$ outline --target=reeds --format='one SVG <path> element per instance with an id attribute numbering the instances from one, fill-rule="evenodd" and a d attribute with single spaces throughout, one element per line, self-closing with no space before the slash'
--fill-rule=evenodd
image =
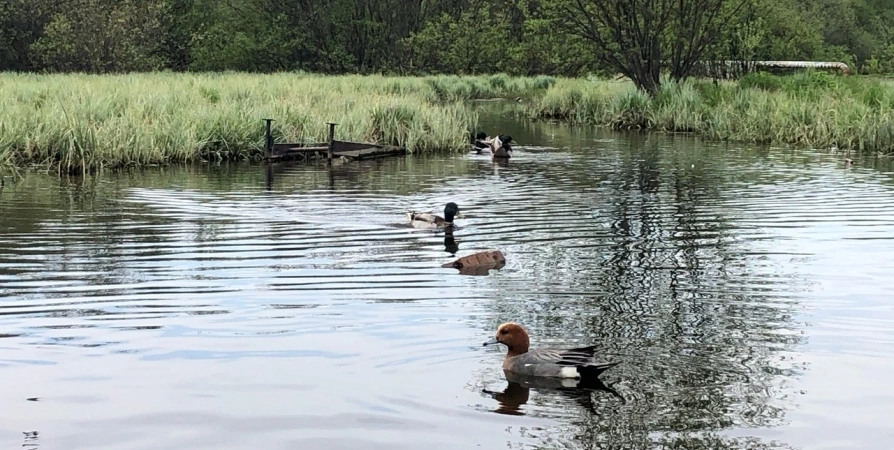
<path id="1" fill-rule="evenodd" d="M 617 129 L 652 129 L 673 132 L 692 132 L 712 139 L 799 145 L 894 153 L 894 82 L 857 77 L 841 78 L 812 72 L 786 77 L 753 74 L 739 81 L 715 83 L 693 80 L 682 83 L 665 82 L 653 98 L 636 90 L 631 83 L 591 79 L 557 79 L 552 77 L 462 76 L 405 77 L 363 76 L 326 76 L 297 73 L 258 75 L 234 73 L 206 74 L 151 73 L 113 76 L 0 74 L 0 169 L 36 163 L 55 167 L 64 172 L 88 171 L 105 167 L 143 166 L 176 162 L 250 159 L 262 156 L 264 136 L 263 118 L 274 118 L 273 130 L 276 141 L 325 141 L 328 121 L 337 122 L 337 138 L 404 146 L 413 152 L 465 150 L 478 116 L 463 103 L 474 98 L 527 97 L 525 112 L 533 117 L 610 126 Z"/>
<path id="2" fill-rule="evenodd" d="M 472 77 L 443 76 L 420 78 L 369 76 L 324 76 L 295 73 L 270 75 L 226 74 L 180 74 L 156 73 L 112 76 L 0 74 L 0 165 L 46 164 L 68 173 L 108 167 L 139 166 L 186 161 L 258 158 L 262 153 L 264 138 L 263 118 L 274 118 L 273 131 L 277 141 L 324 141 L 327 135 L 326 122 L 337 122 L 337 138 L 405 146 L 412 152 L 466 149 L 470 130 L 477 124 L 477 116 L 462 104 L 463 100 L 536 92 L 556 83 L 552 77 L 513 78 L 503 75 Z"/>
<path id="3" fill-rule="evenodd" d="M 665 81 L 657 94 L 651 98 L 635 89 L 631 83 L 599 80 L 561 80 L 541 97 L 526 108 L 526 112 L 533 117 L 610 126 L 617 129 L 649 129 L 673 132 L 692 132 L 712 139 L 761 143 L 790 144 L 815 148 L 831 148 L 888 153 L 894 152 L 894 86 L 891 82 L 859 77 L 843 78 L 817 73 L 804 73 L 785 77 L 761 74 L 748 76 L 737 82 L 714 83 L 707 81 L 691 80 L 681 83 Z"/>

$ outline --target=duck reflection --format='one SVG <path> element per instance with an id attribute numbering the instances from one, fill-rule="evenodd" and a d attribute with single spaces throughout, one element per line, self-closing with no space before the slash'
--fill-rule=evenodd
<path id="1" fill-rule="evenodd" d="M 452 228 L 445 229 L 445 236 L 444 241 L 445 251 L 449 253 L 453 256 L 455 256 L 459 249 L 458 243 L 455 241 Z"/>
<path id="2" fill-rule="evenodd" d="M 509 385 L 501 392 L 485 389 L 481 391 L 498 401 L 499 407 L 493 412 L 509 415 L 525 415 L 520 407 L 528 402 L 531 389 L 543 394 L 557 394 L 573 400 L 592 414 L 597 414 L 592 394 L 602 392 L 616 397 L 625 403 L 625 400 L 619 393 L 598 379 L 583 381 L 579 379 L 535 377 L 524 376 L 504 371 L 505 376 Z"/>
<path id="3" fill-rule="evenodd" d="M 39 432 L 37 431 L 23 431 L 24 437 L 24 443 L 22 444 L 22 448 L 26 448 L 33 449 L 39 447 L 39 440 L 38 442 Z"/>

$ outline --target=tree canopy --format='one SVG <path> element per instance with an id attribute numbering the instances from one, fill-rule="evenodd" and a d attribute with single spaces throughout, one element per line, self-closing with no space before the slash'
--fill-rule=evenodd
<path id="1" fill-rule="evenodd" d="M 585 34 L 575 32 L 576 17 L 568 7 L 574 0 L 4 0 L 0 6 L 0 70 L 102 73 L 151 70 L 238 71 L 262 72 L 300 70 L 325 73 L 462 74 L 490 73 L 572 75 L 620 72 Z M 747 0 L 728 28 L 700 52 L 720 57 L 783 60 L 840 60 L 863 72 L 894 72 L 894 2 L 887 0 Z M 626 0 L 622 1 L 580 0 L 586 3 L 661 5 L 728 3 L 736 0 Z M 664 42 L 663 54 L 674 56 L 673 43 Z M 622 40 L 612 40 L 607 49 L 623 45 Z M 659 14 L 663 11 L 682 17 L 679 11 L 655 9 Z M 686 26 L 680 20 L 668 27 Z"/>
<path id="2" fill-rule="evenodd" d="M 570 0 L 564 10 L 575 32 L 595 45 L 595 51 L 600 62 L 618 71 L 632 80 L 639 87 L 648 92 L 655 92 L 659 86 L 662 73 L 669 72 L 671 79 L 680 80 L 688 76 L 696 64 L 701 61 L 711 48 L 729 35 L 734 20 L 739 19 L 747 0 Z"/>

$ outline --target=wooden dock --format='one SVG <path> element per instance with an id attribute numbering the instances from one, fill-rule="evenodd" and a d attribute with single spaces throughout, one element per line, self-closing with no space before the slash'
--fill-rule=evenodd
<path id="1" fill-rule="evenodd" d="M 273 143 L 270 131 L 270 125 L 271 119 L 264 119 L 267 123 L 266 134 L 265 160 L 269 162 L 277 162 L 326 158 L 328 165 L 335 159 L 344 159 L 352 161 L 392 156 L 403 155 L 407 153 L 406 148 L 379 144 L 334 140 L 335 123 L 329 123 L 329 142 L 323 143 Z"/>
<path id="2" fill-rule="evenodd" d="M 332 145 L 332 158 L 346 158 L 351 161 L 407 154 L 406 149 L 399 147 L 374 144 L 333 140 Z M 273 162 L 300 160 L 308 160 L 316 158 L 329 158 L 330 144 L 300 144 L 280 143 L 273 144 L 271 152 L 265 156 L 265 160 Z"/>

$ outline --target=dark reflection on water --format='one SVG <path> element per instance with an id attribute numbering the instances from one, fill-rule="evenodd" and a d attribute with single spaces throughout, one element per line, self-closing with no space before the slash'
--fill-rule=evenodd
<path id="1" fill-rule="evenodd" d="M 126 174 L 63 180 L 34 174 L 0 191 L 0 378 L 3 405 L 20 405 L 0 421 L 0 443 L 22 446 L 20 433 L 39 429 L 41 444 L 56 448 L 156 448 L 160 445 L 187 448 L 243 448 L 256 445 L 260 433 L 266 448 L 644 448 L 888 448 L 894 391 L 886 382 L 894 346 L 894 312 L 890 305 L 894 219 L 891 163 L 867 159 L 845 169 L 837 156 L 813 152 L 706 145 L 686 137 L 618 135 L 592 129 L 516 121 L 493 103 L 483 117 L 485 132 L 511 134 L 518 143 L 509 164 L 494 164 L 484 155 L 397 158 L 336 166 L 240 166 L 169 168 Z M 500 368 L 501 353 L 479 347 L 499 322 L 520 321 L 531 331 L 534 346 L 600 345 L 602 359 L 623 361 L 603 375 L 605 385 L 580 387 L 507 380 Z M 454 232 L 415 230 L 404 224 L 407 209 L 441 211 L 448 200 L 458 203 L 464 215 Z M 458 257 L 489 248 L 504 252 L 507 266 L 486 276 L 468 277 L 440 266 Z"/>
<path id="2" fill-rule="evenodd" d="M 537 390 L 544 394 L 558 394 L 574 400 L 584 409 L 593 414 L 597 414 L 592 395 L 597 394 L 611 395 L 623 403 L 624 399 L 618 392 L 599 379 L 588 380 L 565 379 L 522 376 L 504 371 L 504 375 L 508 383 L 505 389 L 501 393 L 485 389 L 481 392 L 491 396 L 499 402 L 499 407 L 494 411 L 501 414 L 518 415 L 524 415 L 522 407 L 528 402 L 532 389 Z"/>
<path id="3" fill-rule="evenodd" d="M 454 257 L 459 250 L 459 245 L 455 238 L 454 233 L 452 229 L 446 229 L 444 232 L 444 245 L 445 251 Z"/>

